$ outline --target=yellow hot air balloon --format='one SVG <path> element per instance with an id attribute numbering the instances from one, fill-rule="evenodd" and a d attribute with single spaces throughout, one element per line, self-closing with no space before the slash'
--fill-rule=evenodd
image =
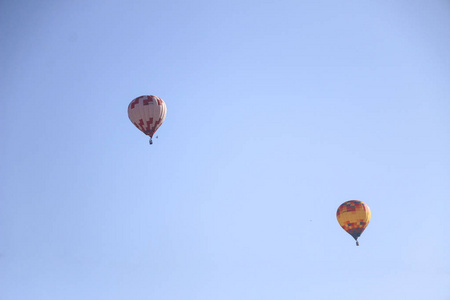
<path id="1" fill-rule="evenodd" d="M 368 205 L 358 200 L 350 200 L 340 205 L 336 213 L 337 219 L 341 227 L 348 233 L 356 240 L 356 245 L 359 246 L 358 239 L 369 223 L 371 217 L 371 213 L 370 209 Z"/>

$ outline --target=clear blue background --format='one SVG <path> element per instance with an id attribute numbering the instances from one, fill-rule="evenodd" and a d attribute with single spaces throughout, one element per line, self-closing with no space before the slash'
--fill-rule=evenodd
<path id="1" fill-rule="evenodd" d="M 449 1 L 326 1 L 224 1 L 36 1 L 3 1 L 0 6 L 0 175 L 0 296 L 1 300 L 86 299 L 215 299 L 288 299 L 450 300 L 450 245 L 448 216 L 450 208 L 450 5 Z M 153 146 L 127 119 L 127 105 L 134 97 L 154 93 L 165 100 L 169 112 Z M 335 215 L 338 205 L 350 199 L 362 200 L 372 208 L 372 220 L 356 248 L 354 240 L 338 226 Z"/>

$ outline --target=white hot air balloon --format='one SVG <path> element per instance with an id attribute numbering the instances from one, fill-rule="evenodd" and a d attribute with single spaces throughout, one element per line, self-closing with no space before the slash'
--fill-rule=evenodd
<path id="1" fill-rule="evenodd" d="M 152 138 L 155 133 L 165 120 L 167 108 L 165 102 L 160 98 L 156 96 L 150 95 L 145 95 L 136 98 L 129 103 L 128 110 L 128 114 L 129 118 L 134 125 L 142 132 L 150 137 L 149 143 L 152 144 Z"/>

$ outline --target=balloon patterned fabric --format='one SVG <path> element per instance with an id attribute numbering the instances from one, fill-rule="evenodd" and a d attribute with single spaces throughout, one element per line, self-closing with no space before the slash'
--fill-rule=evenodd
<path id="1" fill-rule="evenodd" d="M 128 110 L 128 114 L 129 118 L 134 125 L 141 131 L 148 136 L 152 137 L 164 121 L 165 119 L 167 110 L 165 102 L 160 98 L 156 96 L 150 95 L 145 95 L 136 98 L 129 103 Z"/>
<path id="2" fill-rule="evenodd" d="M 344 203 L 340 205 L 336 213 L 337 219 L 341 227 L 347 232 L 356 240 L 358 239 L 369 223 L 371 217 L 371 213 L 370 209 L 367 204 L 357 200 L 352 200 Z"/>

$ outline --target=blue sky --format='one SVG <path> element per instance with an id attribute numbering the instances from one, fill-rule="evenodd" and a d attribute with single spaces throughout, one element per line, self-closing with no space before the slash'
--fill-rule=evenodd
<path id="1" fill-rule="evenodd" d="M 0 295 L 3 300 L 32 299 L 246 299 L 410 299 L 450 300 L 450 246 L 448 212 L 450 208 L 450 120 L 450 4 L 446 1 L 197 1 L 26 1 L 2 2 L 0 8 L 0 146 Z M 135 97 L 147 94 L 158 95 L 167 103 L 167 116 L 153 145 L 127 118 L 127 105 Z M 372 220 L 356 247 L 353 239 L 339 227 L 335 215 L 338 205 L 353 198 L 366 202 L 372 210 Z"/>

